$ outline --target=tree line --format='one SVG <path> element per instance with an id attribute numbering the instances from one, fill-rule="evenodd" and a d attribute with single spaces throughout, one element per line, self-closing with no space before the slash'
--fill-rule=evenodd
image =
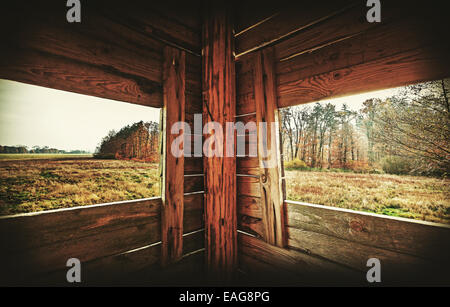
<path id="1" fill-rule="evenodd" d="M 33 148 L 28 148 L 28 147 L 24 145 L 10 146 L 4 146 L 0 145 L 0 153 L 3 154 L 30 154 L 37 153 L 42 154 L 40 153 L 51 154 L 89 154 L 90 152 L 83 150 L 73 150 L 69 151 L 57 149 L 55 148 L 51 148 L 48 146 L 42 146 L 44 147 L 36 146 L 31 147 Z"/>
<path id="2" fill-rule="evenodd" d="M 359 110 L 351 110 L 345 103 L 338 109 L 332 103 L 296 106 L 280 110 L 284 156 L 286 161 L 296 161 L 298 166 L 313 168 L 337 168 L 363 171 L 382 170 L 392 173 L 406 173 L 432 175 L 447 175 L 450 170 L 450 148 L 449 143 L 450 129 L 449 125 L 450 113 L 448 97 L 449 79 L 436 81 L 407 86 L 398 91 L 395 95 L 383 100 L 375 98 L 364 101 Z"/>
<path id="3" fill-rule="evenodd" d="M 96 150 L 94 157 L 100 158 L 129 159 L 150 162 L 159 162 L 159 124 L 153 121 L 147 122 L 140 121 L 131 125 L 127 125 L 118 131 L 112 130 L 102 139 Z"/>

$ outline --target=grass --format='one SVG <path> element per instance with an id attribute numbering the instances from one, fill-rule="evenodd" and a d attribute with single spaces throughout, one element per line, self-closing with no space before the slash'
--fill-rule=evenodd
<path id="1" fill-rule="evenodd" d="M 86 158 L 91 158 L 93 154 L 0 154 L 0 160 L 20 160 L 41 159 L 61 159 Z"/>
<path id="2" fill-rule="evenodd" d="M 0 160 L 0 215 L 5 215 L 95 204 L 159 196 L 159 180 L 158 165 L 154 164 L 131 161 L 113 160 L 98 160 L 90 158 L 80 158 L 80 155 L 68 158 L 64 155 L 57 155 L 57 159 L 48 157 L 56 155 L 41 155 L 41 160 L 34 157 L 27 160 L 9 159 Z"/>
<path id="3" fill-rule="evenodd" d="M 287 199 L 321 205 L 337 207 L 376 213 L 386 215 L 450 224 L 450 179 L 442 179 L 414 176 L 404 176 L 380 174 L 361 174 L 342 172 L 291 171 L 286 171 Z"/>
<path id="4" fill-rule="evenodd" d="M 159 196 L 159 177 L 157 164 L 117 160 L 101 160 L 89 158 L 89 155 L 67 155 L 27 154 L 25 155 L 13 155 L 15 160 L 1 154 L 0 161 L 0 215 L 5 215 L 118 201 Z M 286 170 L 287 199 L 322 205 L 338 207 L 387 215 L 417 219 L 450 224 L 450 179 L 441 179 L 424 177 L 377 174 L 359 174 L 348 172 L 333 172 Z M 16 157 L 25 156 L 21 160 Z"/>

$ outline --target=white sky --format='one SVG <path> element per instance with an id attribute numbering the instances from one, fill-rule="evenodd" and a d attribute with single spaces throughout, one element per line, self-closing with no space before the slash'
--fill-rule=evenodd
<path id="1" fill-rule="evenodd" d="M 25 145 L 30 148 L 35 145 L 51 147 L 64 150 L 72 150 L 79 149 L 93 152 L 100 141 L 111 129 L 118 130 L 125 126 L 142 120 L 159 122 L 159 109 L 78 94 L 4 80 L 0 80 L 0 145 Z"/>
<path id="2" fill-rule="evenodd" d="M 111 129 L 118 130 L 127 125 L 140 121 L 159 121 L 159 109 L 78 94 L 4 80 L 0 80 L 0 145 L 25 145 L 30 148 L 35 145 L 52 147 L 57 149 L 70 150 L 80 149 L 93 152 L 100 141 Z M 361 108 L 362 104 L 366 99 L 373 98 L 385 99 L 395 94 L 398 89 L 388 89 L 321 101 L 320 103 L 333 103 L 339 111 L 345 102 L 351 110 L 357 110 Z"/>
<path id="3" fill-rule="evenodd" d="M 394 88 L 376 91 L 368 92 L 360 94 L 352 95 L 338 98 L 321 100 L 319 103 L 324 104 L 330 103 L 336 106 L 336 110 L 341 110 L 343 104 L 347 104 L 347 107 L 351 110 L 356 111 L 362 108 L 362 103 L 368 99 L 374 98 L 378 98 L 383 100 L 394 95 L 398 93 L 398 92 L 401 87 L 397 87 L 399 88 Z M 302 105 L 303 106 L 311 106 L 318 102 L 313 102 Z"/>

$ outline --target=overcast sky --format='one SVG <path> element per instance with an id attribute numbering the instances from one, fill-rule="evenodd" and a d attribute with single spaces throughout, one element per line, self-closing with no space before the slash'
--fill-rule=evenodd
<path id="1" fill-rule="evenodd" d="M 321 104 L 331 103 L 336 106 L 336 110 L 340 110 L 342 108 L 343 104 L 347 104 L 348 108 L 355 111 L 359 110 L 362 106 L 362 103 L 368 99 L 374 98 L 378 98 L 383 100 L 396 94 L 400 88 L 393 88 L 384 90 L 368 92 L 361 94 L 354 95 L 337 98 L 325 100 L 320 101 Z"/>
<path id="2" fill-rule="evenodd" d="M 140 121 L 159 121 L 159 109 L 72 93 L 5 80 L 0 80 L 0 145 L 25 145 L 30 148 L 35 145 L 51 147 L 64 150 L 72 150 L 79 149 L 93 152 L 100 141 L 111 129 L 118 130 L 127 125 Z M 331 102 L 336 105 L 339 110 L 344 102 L 353 110 L 358 110 L 366 99 L 374 97 L 384 99 L 392 95 L 397 91 L 394 89 L 380 91 L 322 101 L 321 103 Z"/>
<path id="3" fill-rule="evenodd" d="M 0 80 L 0 145 L 25 145 L 31 147 L 35 145 L 51 147 L 64 150 L 70 150 L 81 149 L 93 152 L 100 141 L 111 129 L 118 130 L 125 126 L 142 120 L 159 122 L 159 109 L 72 93 L 4 80 Z"/>

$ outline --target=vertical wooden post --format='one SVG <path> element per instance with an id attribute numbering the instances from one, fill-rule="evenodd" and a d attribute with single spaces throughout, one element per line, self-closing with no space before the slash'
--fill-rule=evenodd
<path id="1" fill-rule="evenodd" d="M 209 272 L 222 280 L 230 278 L 233 274 L 237 266 L 237 228 L 236 205 L 236 176 L 235 137 L 234 128 L 232 133 L 233 143 L 227 142 L 226 123 L 229 122 L 234 124 L 236 107 L 235 92 L 234 41 L 232 28 L 231 11 L 226 0 L 218 1 L 205 1 L 203 32 L 203 112 L 204 124 L 214 122 L 220 124 L 223 135 L 223 141 L 217 143 L 210 147 L 205 144 L 204 157 L 205 189 L 205 229 L 206 261 Z M 223 157 L 209 155 L 216 149 L 222 147 Z M 205 142 L 208 142 L 208 138 L 217 136 L 218 132 L 209 131 L 205 136 Z M 227 148 L 233 155 L 226 157 Z"/>
<path id="2" fill-rule="evenodd" d="M 162 241 L 161 260 L 163 266 L 176 261 L 180 259 L 182 255 L 183 226 L 184 192 L 183 188 L 184 184 L 184 157 L 182 154 L 178 157 L 171 152 L 171 146 L 177 135 L 171 133 L 171 128 L 174 123 L 179 122 L 184 122 L 185 118 L 185 52 L 166 45 L 164 52 L 163 77 L 163 95 L 164 105 L 162 118 L 164 130 L 162 134 L 163 138 L 162 144 L 163 148 L 162 179 L 162 204 L 161 235 Z"/>
<path id="3" fill-rule="evenodd" d="M 263 212 L 263 220 L 266 236 L 266 241 L 271 244 L 282 247 L 285 246 L 286 240 L 284 224 L 283 196 L 282 179 L 281 152 L 279 134 L 279 117 L 277 105 L 277 99 L 274 66 L 274 59 L 273 49 L 269 47 L 257 52 L 254 57 L 254 79 L 256 110 L 256 116 L 258 131 L 258 152 L 260 171 L 261 197 L 261 201 Z M 260 129 L 261 123 L 266 123 L 267 127 L 266 131 Z M 270 126 L 274 124 L 274 131 Z"/>

